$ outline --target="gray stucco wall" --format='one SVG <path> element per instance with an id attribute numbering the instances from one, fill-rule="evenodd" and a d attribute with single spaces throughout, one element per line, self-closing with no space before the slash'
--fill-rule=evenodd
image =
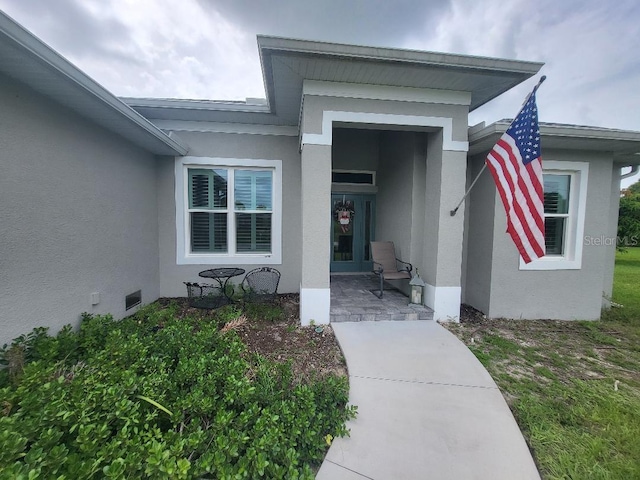
<path id="1" fill-rule="evenodd" d="M 397 257 L 409 262 L 411 251 L 411 231 L 413 194 L 412 181 L 414 165 L 414 132 L 384 131 L 381 133 L 380 150 L 380 167 L 378 173 L 378 193 L 376 199 L 377 216 L 376 221 L 376 241 L 393 241 Z"/>
<path id="2" fill-rule="evenodd" d="M 380 131 L 376 130 L 356 129 L 338 128 L 334 128 L 333 133 L 331 154 L 332 156 L 332 169 L 355 170 L 370 170 L 374 171 L 378 170 L 380 141 Z"/>
<path id="3" fill-rule="evenodd" d="M 322 133 L 322 111 L 340 111 L 376 113 L 399 115 L 429 116 L 449 118 L 453 119 L 452 139 L 458 141 L 466 141 L 468 132 L 468 105 L 453 105 L 395 101 L 358 99 L 305 95 L 303 112 L 303 133 Z"/>
<path id="4" fill-rule="evenodd" d="M 53 333 L 67 323 L 77 324 L 81 312 L 110 313 L 119 318 L 125 315 L 125 295 L 141 289 L 144 304 L 154 300 L 159 296 L 158 243 L 155 171 L 156 167 L 153 156 L 6 77 L 0 75 L 0 153 L 0 345 L 37 326 L 48 326 Z M 90 297 L 91 292 L 100 292 L 100 303 L 92 308 Z"/>
<path id="5" fill-rule="evenodd" d="M 464 261 L 465 269 L 463 291 L 463 302 L 468 304 L 484 312 L 489 312 L 492 272 L 494 225 L 495 211 L 493 207 L 495 204 L 496 190 L 491 176 L 488 172 L 484 172 L 475 185 L 465 203 L 463 212 L 462 206 L 457 215 L 466 214 L 466 222 L 464 236 L 465 249 L 464 254 Z M 484 162 L 484 156 L 469 158 L 468 166 L 467 189 L 476 177 Z M 502 205 L 498 204 L 498 215 L 503 214 Z"/>
<path id="6" fill-rule="evenodd" d="M 218 157 L 234 159 L 262 159 L 282 161 L 283 188 L 282 245 L 282 265 L 269 265 L 280 270 L 282 276 L 278 290 L 282 293 L 299 291 L 301 276 L 302 237 L 301 230 L 301 176 L 300 155 L 298 149 L 298 137 L 288 136 L 188 132 L 179 132 L 179 136 L 190 148 L 189 155 L 207 157 Z M 174 180 L 175 159 L 167 158 L 160 160 L 157 179 L 158 191 L 158 210 L 160 262 L 160 295 L 169 297 L 186 296 L 185 281 L 202 281 L 197 272 L 217 266 L 208 264 L 196 265 L 178 265 L 176 261 L 176 230 Z M 262 265 L 237 265 L 248 271 Z"/>
<path id="7" fill-rule="evenodd" d="M 531 319 L 596 319 L 600 317 L 603 293 L 610 292 L 615 245 L 595 245 L 580 239 L 583 244 L 582 268 L 578 270 L 559 270 L 527 271 L 519 270 L 519 257 L 516 249 L 506 232 L 506 220 L 503 208 L 489 174 L 486 172 L 476 186 L 471 199 L 471 207 L 465 292 L 465 301 L 493 318 L 501 317 Z M 616 200 L 611 200 L 616 194 L 613 163 L 610 155 L 601 153 L 547 150 L 544 156 L 544 160 L 589 162 L 589 170 L 584 237 L 615 236 L 612 216 L 618 217 L 614 211 Z M 492 232 L 487 230 L 487 225 L 491 220 L 491 211 L 495 211 Z M 491 286 L 488 296 L 486 289 L 487 284 Z M 489 269 L 488 262 L 489 251 L 491 256 Z M 487 283 L 487 271 L 491 273 Z"/>

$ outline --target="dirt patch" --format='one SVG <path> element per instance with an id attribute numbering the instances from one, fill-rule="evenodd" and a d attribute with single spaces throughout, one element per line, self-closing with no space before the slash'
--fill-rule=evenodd
<path id="1" fill-rule="evenodd" d="M 304 327 L 300 325 L 299 312 L 299 294 L 284 294 L 278 296 L 274 302 L 262 305 L 250 305 L 243 307 L 240 303 L 235 307 L 242 311 L 246 321 L 232 327 L 247 346 L 247 353 L 256 354 L 280 362 L 291 362 L 293 372 L 296 379 L 301 380 L 332 374 L 343 376 L 347 375 L 346 362 L 330 325 Z M 175 301 L 181 306 L 178 315 L 182 318 L 186 316 L 207 317 L 220 315 L 221 311 L 195 309 L 188 306 L 186 298 L 160 299 L 165 305 L 170 301 Z M 226 322 L 221 322 L 221 328 L 224 328 Z"/>
<path id="2" fill-rule="evenodd" d="M 565 383 L 571 379 L 588 380 L 608 380 L 613 384 L 616 380 L 637 387 L 640 383 L 640 373 L 634 367 L 640 358 L 637 336 L 624 330 L 623 326 L 599 322 L 589 322 L 541 320 L 488 319 L 479 311 L 464 304 L 461 309 L 461 320 L 459 324 L 443 323 L 444 327 L 451 331 L 472 350 L 490 371 L 500 385 L 502 377 L 518 381 L 527 379 L 543 385 L 553 379 Z"/>

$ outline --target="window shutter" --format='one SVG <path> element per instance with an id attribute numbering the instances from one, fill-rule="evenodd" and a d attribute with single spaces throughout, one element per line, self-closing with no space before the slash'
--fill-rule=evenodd
<path id="1" fill-rule="evenodd" d="M 210 204 L 210 191 L 211 177 L 208 172 L 195 171 L 190 170 L 190 190 L 190 208 L 209 208 Z"/>

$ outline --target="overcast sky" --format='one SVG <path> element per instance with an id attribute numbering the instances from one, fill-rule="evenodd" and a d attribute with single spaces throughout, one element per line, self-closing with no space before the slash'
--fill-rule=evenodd
<path id="1" fill-rule="evenodd" d="M 546 62 L 541 72 L 549 77 L 538 93 L 540 120 L 634 130 L 640 130 L 640 4 L 639 0 L 537 0 L 170 0 L 0 0 L 0 8 L 116 95 L 120 96 L 242 100 L 248 97 L 265 97 L 256 43 L 256 33 L 307 39 L 509 58 Z M 470 114 L 470 124 L 514 116 L 538 76 Z"/>

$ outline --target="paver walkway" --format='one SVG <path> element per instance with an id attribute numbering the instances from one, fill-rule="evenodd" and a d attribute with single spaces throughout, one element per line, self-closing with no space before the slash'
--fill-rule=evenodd
<path id="1" fill-rule="evenodd" d="M 378 322 L 336 323 L 332 325 L 347 360 L 350 379 L 350 403 L 358 406 L 358 417 L 349 423 L 351 437 L 335 439 L 317 476 L 317 480 L 408 480 L 412 479 L 493 480 L 540 479 L 539 475 L 523 437 L 507 405 L 492 378 L 470 351 L 458 339 L 434 321 Z"/>

